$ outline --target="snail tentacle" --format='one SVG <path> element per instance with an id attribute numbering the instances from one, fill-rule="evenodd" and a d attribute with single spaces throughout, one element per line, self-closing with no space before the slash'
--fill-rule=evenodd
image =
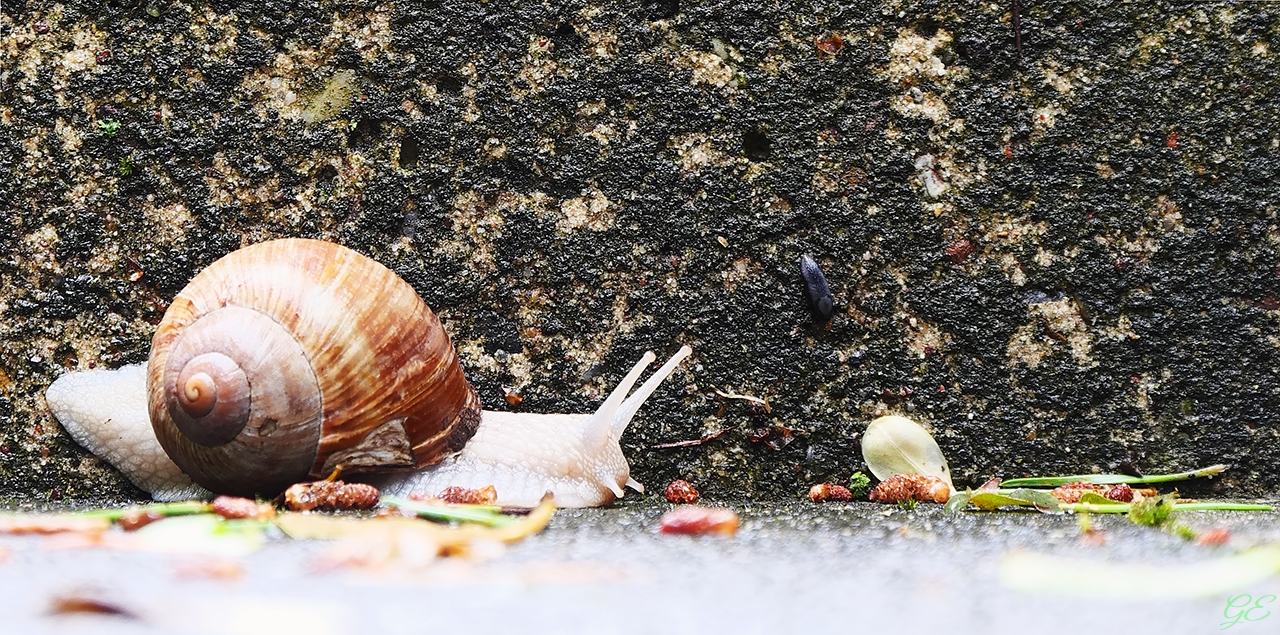
<path id="1" fill-rule="evenodd" d="M 672 374 L 677 366 L 693 352 L 689 345 L 684 345 L 638 389 L 620 405 L 613 417 L 611 431 L 613 438 L 620 438 L 629 423 L 641 406 L 665 379 Z"/>
<path id="2" fill-rule="evenodd" d="M 591 448 L 601 447 L 616 435 L 611 435 L 614 416 L 640 375 L 656 357 L 652 351 L 648 351 L 643 356 L 624 377 L 606 399 L 604 403 L 589 417 L 585 419 L 582 425 L 582 435 L 584 447 Z"/>

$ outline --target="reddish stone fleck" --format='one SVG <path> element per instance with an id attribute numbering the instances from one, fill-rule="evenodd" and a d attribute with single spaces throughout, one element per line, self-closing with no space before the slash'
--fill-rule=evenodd
<path id="1" fill-rule="evenodd" d="M 839 53 L 843 47 L 843 40 L 836 33 L 829 33 L 815 39 L 815 43 L 818 49 L 824 53 L 833 56 Z"/>
<path id="2" fill-rule="evenodd" d="M 947 245 L 945 252 L 955 264 L 961 264 L 975 249 L 973 243 L 966 239 L 960 239 Z"/>

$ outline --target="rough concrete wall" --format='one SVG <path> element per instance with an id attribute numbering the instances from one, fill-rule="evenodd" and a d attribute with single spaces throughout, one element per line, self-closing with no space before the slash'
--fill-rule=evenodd
<path id="1" fill-rule="evenodd" d="M 487 406 L 505 409 L 504 386 L 519 392 L 528 411 L 589 411 L 642 351 L 692 344 L 696 357 L 645 409 L 623 444 L 638 478 L 653 488 L 681 475 L 715 496 L 795 497 L 816 480 L 844 477 L 862 465 L 854 437 L 879 412 L 903 412 L 933 427 L 961 483 L 992 476 L 1118 469 L 1123 460 L 1149 471 L 1233 463 L 1221 493 L 1257 495 L 1280 486 L 1277 244 L 1280 6 L 1273 3 L 1022 3 L 1018 52 L 1009 3 L 665 1 L 574 4 L 448 0 L 427 3 L 96 1 L 4 1 L 0 8 L 0 248 L 0 488 L 36 497 L 130 494 L 120 477 L 75 447 L 46 413 L 40 394 L 53 378 L 70 369 L 141 361 L 168 299 L 202 266 L 244 244 L 286 235 L 333 239 L 373 256 L 403 275 L 443 317 Z M 803 303 L 797 260 L 812 253 L 825 270 L 838 306 L 829 329 L 815 324 Z M 715 398 L 715 388 L 767 398 L 770 412 Z M 698 446 L 655 451 L 653 444 L 692 439 L 730 427 L 734 430 Z"/>

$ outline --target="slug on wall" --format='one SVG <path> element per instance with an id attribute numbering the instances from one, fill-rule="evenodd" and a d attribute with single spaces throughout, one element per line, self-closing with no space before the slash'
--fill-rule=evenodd
<path id="1" fill-rule="evenodd" d="M 50 410 L 79 444 L 114 466 L 157 500 L 177 500 L 216 493 L 274 495 L 292 483 L 325 477 L 334 470 L 365 476 L 392 494 L 435 494 L 448 486 L 496 486 L 500 505 L 532 506 L 549 490 L 560 507 L 608 505 L 629 486 L 641 491 L 618 444 L 622 433 L 642 404 L 692 350 L 685 345 L 631 397 L 626 395 L 655 356 L 647 352 L 594 414 L 542 414 L 483 411 L 438 320 L 408 284 L 380 264 L 345 247 L 317 240 L 285 239 L 250 246 L 223 257 L 196 276 L 170 306 L 155 335 L 148 363 L 114 370 L 71 373 L 56 380 L 45 393 Z"/>

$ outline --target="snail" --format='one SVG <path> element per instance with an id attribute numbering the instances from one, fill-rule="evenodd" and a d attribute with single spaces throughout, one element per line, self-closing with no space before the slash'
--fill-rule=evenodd
<path id="1" fill-rule="evenodd" d="M 317 240 L 283 239 L 250 246 L 229 254 L 199 273 L 170 305 L 156 331 L 147 365 L 64 374 L 46 390 L 46 400 L 53 414 L 77 442 L 118 469 L 156 500 L 178 500 L 219 494 L 274 495 L 295 482 L 323 478 L 336 471 L 372 482 L 386 493 L 435 495 L 448 486 L 495 486 L 501 505 L 532 506 L 549 490 L 560 507 L 603 506 L 624 495 L 624 487 L 644 490 L 631 476 L 618 439 L 641 404 L 692 350 L 685 345 L 630 397 L 626 395 L 655 356 L 646 352 L 594 414 L 539 414 L 484 411 L 439 320 L 406 282 L 377 262 L 342 246 Z"/>

